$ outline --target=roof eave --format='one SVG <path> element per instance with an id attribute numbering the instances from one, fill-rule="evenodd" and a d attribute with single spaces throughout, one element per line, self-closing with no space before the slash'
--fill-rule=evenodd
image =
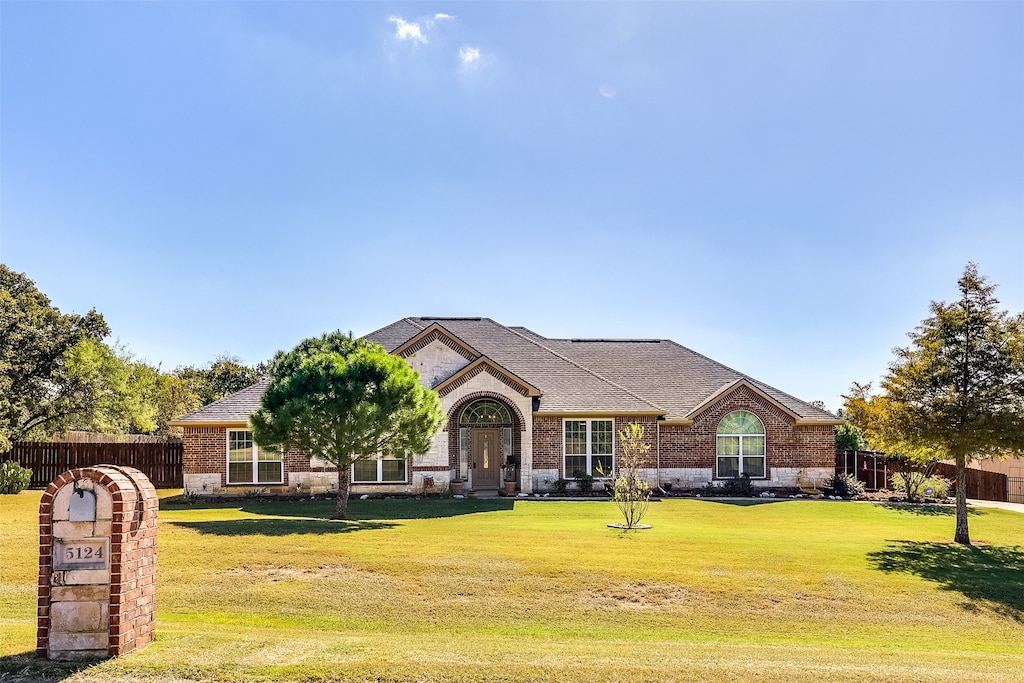
<path id="1" fill-rule="evenodd" d="M 167 424 L 172 427 L 245 427 L 249 425 L 248 420 L 170 420 Z"/>
<path id="2" fill-rule="evenodd" d="M 534 411 L 532 415 L 540 417 L 603 417 L 626 416 L 649 416 L 660 417 L 665 412 L 618 410 L 552 410 L 550 411 Z"/>

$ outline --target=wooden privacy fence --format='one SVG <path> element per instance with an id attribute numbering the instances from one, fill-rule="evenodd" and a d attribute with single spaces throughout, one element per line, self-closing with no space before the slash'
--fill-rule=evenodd
<path id="1" fill-rule="evenodd" d="M 985 471 L 971 468 L 967 468 L 967 498 L 1008 502 L 1007 475 L 1001 473 Z M 935 473 L 953 481 L 956 477 L 956 465 L 945 463 L 937 463 Z M 950 495 L 954 495 L 955 491 L 951 488 Z"/>
<path id="2" fill-rule="evenodd" d="M 15 442 L 11 451 L 0 455 L 0 461 L 13 460 L 32 471 L 31 488 L 44 488 L 54 479 L 67 470 L 103 464 L 130 466 L 143 471 L 156 488 L 179 488 L 183 486 L 182 463 L 182 442 L 178 438 L 161 443 L 45 442 Z"/>
<path id="3" fill-rule="evenodd" d="M 884 453 L 873 451 L 836 451 L 836 472 L 852 475 L 865 484 L 867 490 L 891 489 L 892 469 L 888 466 Z M 1008 477 L 1004 474 L 971 468 L 967 468 L 967 497 L 982 500 L 1009 501 Z M 952 481 L 956 479 L 956 466 L 946 463 L 936 463 L 934 473 Z M 950 495 L 955 493 L 951 488 Z"/>

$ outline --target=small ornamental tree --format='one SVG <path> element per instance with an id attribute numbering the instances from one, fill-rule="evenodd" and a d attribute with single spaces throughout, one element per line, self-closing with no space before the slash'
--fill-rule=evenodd
<path id="1" fill-rule="evenodd" d="M 308 456 L 321 458 L 335 465 L 338 473 L 338 494 L 334 519 L 346 519 L 350 485 L 350 468 L 355 461 L 385 457 L 402 458 L 428 450 L 433 437 L 441 427 L 444 417 L 439 398 L 434 391 L 422 385 L 418 373 L 403 359 L 389 353 L 378 344 L 337 332 L 302 341 L 293 351 L 277 354 L 271 371 L 270 382 L 259 408 L 251 417 L 254 440 L 263 447 L 279 451 L 295 447 Z"/>
<path id="2" fill-rule="evenodd" d="M 835 446 L 837 450 L 844 451 L 852 450 L 853 451 L 861 450 L 864 445 L 864 440 L 862 431 L 856 426 L 849 424 L 842 424 L 836 428 L 835 435 Z"/>
<path id="3" fill-rule="evenodd" d="M 614 484 L 614 499 L 624 518 L 626 529 L 634 529 L 638 527 L 648 508 L 651 491 L 649 484 L 640 477 L 639 472 L 644 456 L 648 453 L 651 447 L 644 439 L 644 426 L 631 422 L 624 430 L 619 431 L 619 441 L 623 452 L 618 461 L 618 476 Z"/>
<path id="4" fill-rule="evenodd" d="M 1013 316 L 996 308 L 995 287 L 978 274 L 975 264 L 969 263 L 958 283 L 961 297 L 952 303 L 931 302 L 931 314 L 910 335 L 912 346 L 895 350 L 896 356 L 882 382 L 882 393 L 871 395 L 870 385 L 856 385 L 845 403 L 856 424 L 863 428 L 871 447 L 900 455 L 923 465 L 937 459 L 952 459 L 956 467 L 956 517 L 955 542 L 970 545 L 966 499 L 967 466 L 973 459 L 1024 455 L 1024 313 Z"/>

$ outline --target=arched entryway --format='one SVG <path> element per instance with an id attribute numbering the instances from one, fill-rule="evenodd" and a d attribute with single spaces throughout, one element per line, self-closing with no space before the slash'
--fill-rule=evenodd
<path id="1" fill-rule="evenodd" d="M 497 396 L 483 396 L 468 400 L 454 411 L 452 417 L 458 426 L 458 446 L 455 465 L 458 476 L 476 490 L 495 490 L 501 488 L 505 479 L 518 480 L 521 436 L 518 411 Z"/>

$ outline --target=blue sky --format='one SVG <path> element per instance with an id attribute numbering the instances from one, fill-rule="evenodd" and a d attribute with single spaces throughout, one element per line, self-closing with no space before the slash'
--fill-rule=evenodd
<path id="1" fill-rule="evenodd" d="M 410 3 L 72 3 L 0 2 L 0 260 L 27 275 L 65 312 L 97 308 L 132 352 L 164 367 L 204 363 L 225 352 L 254 363 L 309 336 L 339 328 L 363 334 L 407 315 L 484 315 L 549 336 L 670 338 L 797 396 L 836 408 L 851 382 L 877 380 L 908 332 L 928 314 L 928 301 L 956 298 L 955 282 L 969 259 L 996 284 L 1004 308 L 1024 311 L 1024 3 Z"/>

